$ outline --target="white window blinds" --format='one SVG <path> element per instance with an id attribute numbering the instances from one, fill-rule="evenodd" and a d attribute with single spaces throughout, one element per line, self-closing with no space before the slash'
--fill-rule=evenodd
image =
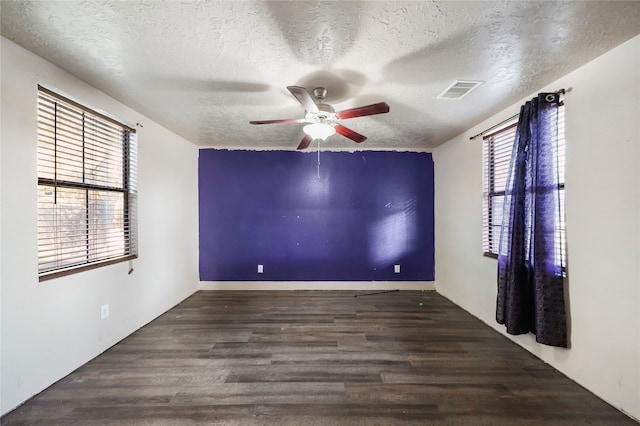
<path id="1" fill-rule="evenodd" d="M 137 257 L 136 216 L 136 162 L 137 152 L 135 130 L 101 114 L 39 86 L 38 103 L 38 256 L 40 280 L 46 279 Z"/>
<path id="2" fill-rule="evenodd" d="M 484 190 L 483 205 L 483 251 L 488 254 L 498 255 L 502 218 L 502 211 L 505 194 L 505 189 L 508 177 L 509 167 L 513 144 L 517 127 L 517 118 L 504 128 L 484 138 L 483 151 L 483 186 Z"/>

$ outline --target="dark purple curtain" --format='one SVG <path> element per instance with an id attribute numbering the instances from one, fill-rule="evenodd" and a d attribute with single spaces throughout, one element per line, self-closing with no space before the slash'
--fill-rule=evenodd
<path id="1" fill-rule="evenodd" d="M 560 210 L 559 178 L 557 158 L 557 131 L 559 95 L 555 93 L 541 94 L 521 107 L 505 193 L 498 263 L 498 288 L 496 318 L 499 324 L 505 324 L 508 334 L 525 334 L 531 332 L 535 334 L 537 342 L 552 346 L 567 347 L 566 321 L 563 288 L 563 271 L 562 258 L 558 255 L 555 246 Z"/>

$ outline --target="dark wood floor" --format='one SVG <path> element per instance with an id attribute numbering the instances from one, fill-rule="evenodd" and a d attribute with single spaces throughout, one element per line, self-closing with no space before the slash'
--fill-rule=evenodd
<path id="1" fill-rule="evenodd" d="M 389 425 L 393 424 L 440 425 L 625 425 L 636 423 L 436 293 L 403 291 L 359 297 L 348 291 L 234 292 L 201 291 L 1 419 L 3 425 L 166 425 L 201 424 L 249 425 Z"/>

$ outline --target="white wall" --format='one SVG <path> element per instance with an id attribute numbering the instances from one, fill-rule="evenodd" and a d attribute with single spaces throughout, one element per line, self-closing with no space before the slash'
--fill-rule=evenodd
<path id="1" fill-rule="evenodd" d="M 1 316 L 1 413 L 6 413 L 153 319 L 196 291 L 198 282 L 197 150 L 195 146 L 51 64 L 2 38 L 1 113 Z M 36 99 L 38 82 L 55 87 L 95 108 L 101 109 L 130 124 L 143 123 L 138 133 L 139 259 L 133 261 L 134 272 L 128 276 L 128 262 L 39 283 L 37 275 L 37 248 Z M 100 305 L 110 304 L 110 317 L 100 321 Z"/>
<path id="2" fill-rule="evenodd" d="M 640 58 L 640 35 L 540 90 L 571 89 L 565 96 L 566 144 L 566 210 L 569 278 L 567 295 L 570 311 L 571 349 L 557 349 L 537 344 L 531 335 L 510 338 L 614 406 L 640 419 Z M 504 334 L 504 327 L 495 322 L 496 284 L 496 259 L 482 257 L 482 138 L 471 141 L 469 137 L 517 113 L 524 100 L 437 148 L 434 153 L 435 175 L 436 290 Z"/>

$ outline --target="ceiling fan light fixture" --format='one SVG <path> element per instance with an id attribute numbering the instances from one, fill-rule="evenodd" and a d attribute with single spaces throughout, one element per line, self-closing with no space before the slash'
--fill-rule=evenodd
<path id="1" fill-rule="evenodd" d="M 315 123 L 304 126 L 303 131 L 314 139 L 318 139 L 325 140 L 336 132 L 334 127 L 328 124 L 324 123 Z"/>
<path id="2" fill-rule="evenodd" d="M 365 136 L 339 123 L 342 120 L 386 113 L 390 111 L 389 105 L 384 102 L 352 108 L 336 112 L 332 106 L 321 102 L 326 94 L 326 89 L 321 87 L 314 88 L 313 93 L 316 98 L 315 101 L 304 87 L 296 86 L 287 86 L 288 90 L 298 101 L 305 110 L 305 117 L 301 119 L 288 119 L 270 120 L 250 121 L 250 124 L 256 125 L 260 124 L 307 123 L 303 128 L 305 135 L 297 147 L 298 150 L 306 149 L 312 140 L 325 140 L 330 136 L 336 133 L 349 139 L 356 143 L 360 143 L 366 140 Z"/>

